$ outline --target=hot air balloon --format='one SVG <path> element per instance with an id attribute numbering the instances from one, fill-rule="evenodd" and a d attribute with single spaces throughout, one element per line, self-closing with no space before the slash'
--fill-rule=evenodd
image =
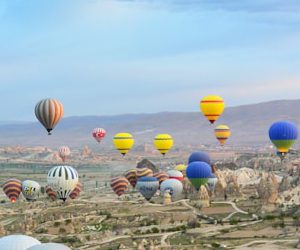
<path id="1" fill-rule="evenodd" d="M 24 197 L 25 197 L 27 201 L 31 201 L 36 199 L 40 191 L 40 184 L 35 181 L 30 180 L 26 180 L 22 182 L 22 193 Z"/>
<path id="2" fill-rule="evenodd" d="M 139 178 L 147 176 L 152 177 L 153 175 L 153 171 L 151 169 L 147 168 L 137 168 L 137 178 Z"/>
<path id="3" fill-rule="evenodd" d="M 114 136 L 113 141 L 115 147 L 124 157 L 128 152 L 131 148 L 132 148 L 134 144 L 134 140 L 132 135 L 128 133 L 119 133 Z"/>
<path id="4" fill-rule="evenodd" d="M 228 138 L 230 137 L 231 133 L 231 132 L 230 128 L 226 125 L 220 125 L 215 128 L 215 135 L 218 141 L 220 142 L 221 146 L 223 146 Z"/>
<path id="5" fill-rule="evenodd" d="M 54 201 L 57 199 L 57 195 L 55 191 L 53 191 L 51 187 L 47 185 L 46 185 L 45 189 L 46 193 L 51 200 Z"/>
<path id="6" fill-rule="evenodd" d="M 99 144 L 105 136 L 106 135 L 106 131 L 102 128 L 95 128 L 92 133 L 92 135 Z"/>
<path id="7" fill-rule="evenodd" d="M 41 242 L 34 238 L 29 236 L 23 235 L 11 235 L 7 236 L 0 238 L 0 249 L 3 250 L 26 250 L 30 247 L 41 244 Z"/>
<path id="8" fill-rule="evenodd" d="M 82 191 L 83 187 L 81 183 L 79 182 L 78 182 L 75 188 L 71 193 L 69 196 L 71 199 L 75 199 L 79 196 L 81 191 Z"/>
<path id="9" fill-rule="evenodd" d="M 213 173 L 210 178 L 208 178 L 207 186 L 210 191 L 213 192 L 218 181 L 218 179 Z"/>
<path id="10" fill-rule="evenodd" d="M 9 179 L 2 185 L 3 189 L 3 190 L 6 195 L 10 200 L 13 204 L 17 200 L 22 190 L 22 182 L 20 180 L 16 179 Z"/>
<path id="11" fill-rule="evenodd" d="M 177 170 L 183 173 L 184 172 L 186 171 L 187 165 L 183 164 L 180 164 L 175 166 L 175 170 Z"/>
<path id="12" fill-rule="evenodd" d="M 62 244 L 56 243 L 44 243 L 42 244 L 33 246 L 25 250 L 71 250 L 70 248 Z"/>
<path id="13" fill-rule="evenodd" d="M 65 162 L 65 161 L 70 154 L 71 152 L 68 146 L 61 146 L 59 149 L 59 155 L 63 162 Z"/>
<path id="14" fill-rule="evenodd" d="M 169 191 L 171 196 L 174 198 L 175 198 L 179 197 L 183 190 L 183 185 L 180 180 L 174 179 L 169 179 L 167 180 L 166 180 L 161 183 L 160 189 L 162 196 L 167 191 Z"/>
<path id="15" fill-rule="evenodd" d="M 127 179 L 133 188 L 135 188 L 137 181 L 137 170 L 135 169 L 130 169 L 132 170 L 128 170 L 125 174 L 126 179 Z"/>
<path id="16" fill-rule="evenodd" d="M 148 202 L 154 195 L 158 189 L 159 187 L 159 183 L 158 179 L 154 177 L 150 177 L 146 176 L 147 177 L 142 177 L 138 179 L 137 185 L 137 189 L 144 197 Z"/>
<path id="17" fill-rule="evenodd" d="M 63 107 L 63 106 L 59 101 L 55 99 L 48 98 L 40 101 L 36 104 L 35 109 L 35 114 L 37 118 L 40 122 L 45 128 L 50 136 L 51 132 L 60 120 L 62 117 L 64 112 Z"/>
<path id="18" fill-rule="evenodd" d="M 171 170 L 167 171 L 168 176 L 169 174 L 169 179 L 176 179 L 180 181 L 182 181 L 184 178 L 183 174 L 179 171 L 177 170 Z"/>
<path id="19" fill-rule="evenodd" d="M 119 196 L 123 195 L 126 191 L 128 188 L 129 183 L 127 179 L 124 177 L 116 177 L 111 179 L 111 186 L 114 192 Z"/>
<path id="20" fill-rule="evenodd" d="M 78 182 L 78 174 L 76 170 L 73 167 L 69 166 L 58 166 L 51 168 L 48 173 L 47 180 L 47 185 L 51 187 L 52 190 L 56 192 L 58 198 L 64 201 L 68 198 L 70 194 L 75 188 Z"/>
<path id="21" fill-rule="evenodd" d="M 195 161 L 195 162 L 190 163 L 187 168 L 186 173 L 189 180 L 196 189 L 197 190 L 199 190 L 201 186 L 201 185 L 205 185 L 208 181 L 208 178 L 210 178 L 212 174 L 211 166 L 204 162 Z"/>
<path id="22" fill-rule="evenodd" d="M 163 172 L 156 172 L 158 173 L 154 173 L 153 176 L 154 177 L 158 179 L 160 185 L 163 181 L 164 181 L 168 179 L 169 179 L 169 177 L 167 173 Z"/>
<path id="23" fill-rule="evenodd" d="M 216 121 L 223 112 L 224 110 L 225 105 L 223 100 L 220 96 L 212 95 L 208 95 L 202 99 L 200 103 L 200 107 L 201 111 L 203 114 L 210 122 L 212 124 Z"/>
<path id="24" fill-rule="evenodd" d="M 168 134 L 158 134 L 154 139 L 154 145 L 159 152 L 163 155 L 165 155 L 173 146 L 173 137 Z"/>
<path id="25" fill-rule="evenodd" d="M 205 162 L 210 165 L 211 163 L 211 161 L 209 155 L 207 153 L 200 151 L 196 151 L 191 154 L 189 158 L 188 163 L 191 163 L 196 161 L 200 161 Z"/>
<path id="26" fill-rule="evenodd" d="M 283 156 L 286 154 L 296 141 L 298 137 L 298 130 L 296 125 L 291 122 L 287 121 L 281 121 L 273 123 L 269 130 L 269 137 L 272 142 L 276 147 L 279 154 Z"/>

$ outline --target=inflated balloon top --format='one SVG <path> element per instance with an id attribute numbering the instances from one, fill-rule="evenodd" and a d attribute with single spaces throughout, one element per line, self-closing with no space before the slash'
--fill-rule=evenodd
<path id="1" fill-rule="evenodd" d="M 159 152 L 163 155 L 165 155 L 173 146 L 174 142 L 172 136 L 168 134 L 158 134 L 154 139 L 154 145 Z"/>
<path id="2" fill-rule="evenodd" d="M 217 139 L 220 143 L 223 146 L 228 138 L 230 137 L 231 133 L 231 132 L 230 128 L 226 125 L 220 125 L 216 127 L 214 133 L 215 131 L 215 135 Z"/>
<path id="3" fill-rule="evenodd" d="M 44 243 L 42 244 L 36 245 L 31 247 L 25 250 L 71 250 L 70 248 L 62 244 L 56 243 Z"/>
<path id="4" fill-rule="evenodd" d="M 210 122 L 212 124 L 218 119 L 223 112 L 225 107 L 224 101 L 220 96 L 214 95 L 207 95 L 209 96 L 205 96 L 200 102 L 200 109 L 203 114 Z"/>
<path id="5" fill-rule="evenodd" d="M 2 186 L 3 188 L 3 190 L 6 195 L 10 200 L 13 203 L 15 203 L 19 197 L 21 192 L 22 192 L 22 183 L 20 180 L 12 178 L 12 179 L 7 180 Z"/>
<path id="6" fill-rule="evenodd" d="M 188 166 L 184 164 L 180 164 L 175 166 L 175 170 L 177 170 L 181 172 L 185 172 L 187 167 Z"/>
<path id="7" fill-rule="evenodd" d="M 168 174 L 170 179 L 176 179 L 180 181 L 183 181 L 184 177 L 182 173 L 182 172 L 179 171 L 174 169 L 175 170 L 171 170 L 167 171 L 167 175 Z"/>
<path id="8" fill-rule="evenodd" d="M 99 144 L 101 141 L 102 141 L 106 134 L 106 131 L 102 128 L 95 128 L 92 133 L 92 135 Z"/>
<path id="9" fill-rule="evenodd" d="M 212 177 L 212 171 L 210 165 L 209 165 L 205 162 L 196 161 L 189 164 L 186 171 L 186 174 L 188 178 L 194 187 L 198 190 L 200 189 L 201 185 L 205 185 L 208 181 L 209 180 L 207 179 Z"/>
<path id="10" fill-rule="evenodd" d="M 157 178 L 149 176 L 145 176 L 138 179 L 137 184 L 136 186 L 139 191 L 144 197 L 145 199 L 149 201 L 154 195 L 158 189 L 159 187 L 159 181 Z"/>
<path id="11" fill-rule="evenodd" d="M 55 99 L 49 98 L 40 101 L 36 104 L 35 109 L 35 113 L 36 117 L 45 128 L 48 132 L 49 135 L 51 135 L 51 132 L 60 120 L 62 118 L 64 111 L 62 103 Z"/>
<path id="12" fill-rule="evenodd" d="M 34 238 L 29 236 L 23 235 L 11 235 L 7 236 L 0 238 L 0 249 L 3 250 L 26 250 L 31 247 L 36 245 L 40 245 L 41 243 L 41 242 Z"/>
<path id="13" fill-rule="evenodd" d="M 200 161 L 205 162 L 210 165 L 211 163 L 211 162 L 210 158 L 208 154 L 202 151 L 196 151 L 191 154 L 189 158 L 188 163 L 191 163 L 196 161 Z"/>
<path id="14" fill-rule="evenodd" d="M 134 140 L 132 135 L 129 133 L 119 133 L 114 136 L 113 141 L 115 147 L 124 157 L 128 152 L 131 148 L 132 148 L 134 144 Z"/>
<path id="15" fill-rule="evenodd" d="M 287 153 L 296 141 L 298 137 L 298 131 L 297 126 L 293 123 L 289 121 L 280 121 L 272 124 L 269 130 L 269 137 L 272 142 L 276 147 L 279 153 Z"/>

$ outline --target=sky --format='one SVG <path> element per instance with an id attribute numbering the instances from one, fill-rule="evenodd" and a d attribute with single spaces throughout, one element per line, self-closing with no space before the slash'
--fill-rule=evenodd
<path id="1" fill-rule="evenodd" d="M 34 121 L 34 106 L 41 99 L 49 97 L 56 98 L 64 104 L 65 116 L 84 115 L 111 115 L 129 113 L 150 113 L 166 111 L 199 111 L 199 100 L 207 94 L 222 95 L 227 106 L 234 106 L 283 99 L 300 99 L 300 0 L 135 0 L 25 0 L 0 0 L 0 121 Z"/>

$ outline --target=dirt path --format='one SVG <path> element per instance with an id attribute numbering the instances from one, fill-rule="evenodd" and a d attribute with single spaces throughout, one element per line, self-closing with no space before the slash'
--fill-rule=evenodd
<path id="1" fill-rule="evenodd" d="M 252 246 L 252 245 L 257 244 L 266 244 L 281 243 L 288 242 L 295 243 L 295 244 L 299 241 L 296 239 L 287 239 L 283 240 L 258 240 L 252 241 L 242 245 L 236 247 L 235 249 L 240 250 L 255 249 Z M 265 249 L 269 249 L 268 246 L 264 245 L 261 246 Z M 284 249 L 282 248 L 277 248 L 280 249 Z"/>

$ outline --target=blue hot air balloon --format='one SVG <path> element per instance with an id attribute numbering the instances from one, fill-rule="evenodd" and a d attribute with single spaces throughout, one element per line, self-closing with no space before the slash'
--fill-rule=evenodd
<path id="1" fill-rule="evenodd" d="M 186 175 L 194 187 L 198 190 L 199 190 L 201 185 L 205 185 L 208 181 L 208 177 L 209 179 L 212 175 L 212 171 L 210 165 L 205 162 L 196 161 L 189 164 L 186 171 Z"/>
<path id="2" fill-rule="evenodd" d="M 153 177 L 146 176 L 138 179 L 136 187 L 139 192 L 143 195 L 145 199 L 149 201 L 154 195 L 158 189 L 159 187 L 159 182 L 157 178 Z"/>
<path id="3" fill-rule="evenodd" d="M 279 154 L 282 155 L 286 154 L 293 145 L 294 144 L 298 137 L 298 133 L 297 126 L 291 122 L 287 121 L 280 121 L 272 124 L 269 130 L 269 137 L 272 142 L 276 147 Z"/>
<path id="4" fill-rule="evenodd" d="M 209 155 L 207 153 L 200 151 L 196 151 L 198 152 L 193 152 L 190 156 L 188 162 L 189 163 L 191 163 L 197 161 L 205 162 L 210 165 L 211 163 Z"/>

